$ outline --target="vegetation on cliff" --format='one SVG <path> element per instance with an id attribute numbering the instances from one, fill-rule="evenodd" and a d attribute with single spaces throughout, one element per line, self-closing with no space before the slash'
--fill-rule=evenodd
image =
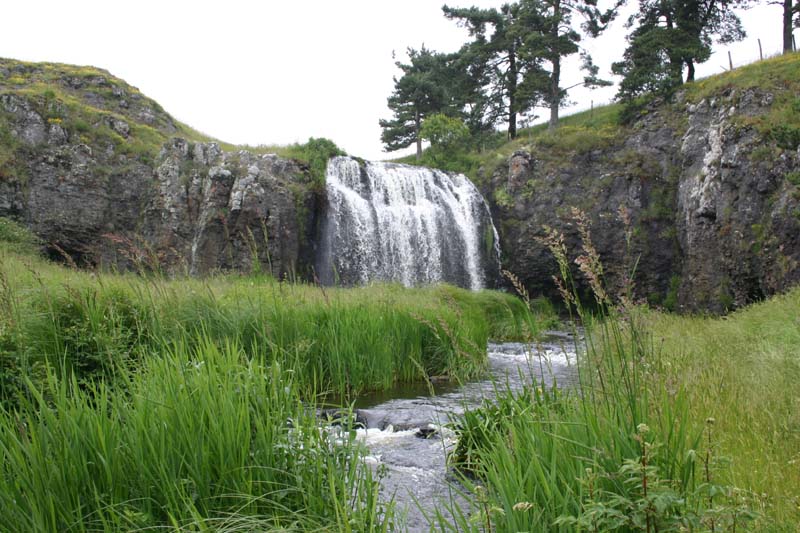
<path id="1" fill-rule="evenodd" d="M 677 127 L 686 126 L 679 121 L 685 106 L 709 98 L 718 97 L 733 90 L 745 91 L 751 88 L 775 95 L 768 114 L 737 118 L 740 127 L 753 126 L 779 149 L 788 150 L 796 149 L 800 143 L 800 107 L 797 96 L 800 92 L 800 54 L 787 54 L 741 67 L 734 70 L 682 85 L 679 102 L 645 96 L 636 99 L 627 107 L 619 103 L 601 106 L 560 118 L 558 128 L 550 129 L 548 123 L 520 129 L 516 139 L 508 140 L 505 134 L 498 132 L 475 147 L 465 144 L 450 147 L 449 157 L 443 157 L 440 150 L 433 156 L 428 156 L 427 148 L 418 163 L 412 156 L 405 156 L 396 160 L 408 164 L 418 164 L 464 173 L 477 183 L 485 185 L 496 169 L 506 164 L 513 153 L 522 150 L 533 152 L 560 167 L 573 165 L 573 157 L 624 142 L 636 126 L 636 120 L 656 108 L 664 108 L 664 115 L 675 117 Z M 779 156 L 780 152 L 776 150 L 773 156 Z"/>
<path id="2" fill-rule="evenodd" d="M 195 142 L 216 142 L 225 151 L 247 150 L 259 154 L 271 153 L 302 162 L 310 166 L 314 183 L 324 182 L 324 165 L 320 160 L 344 153 L 329 140 L 311 138 L 307 143 L 282 146 L 240 146 L 224 142 L 202 133 L 174 119 L 155 101 L 145 96 L 135 87 L 99 68 L 51 63 L 31 63 L 0 57 L 0 96 L 22 98 L 40 116 L 44 118 L 48 129 L 59 128 L 66 136 L 75 137 L 75 141 L 149 164 L 153 163 L 165 143 L 172 137 L 180 137 Z M 22 149 L 20 140 L 11 135 L 8 111 L 0 107 L 0 179 L 24 179 L 24 161 L 30 157 L 29 149 Z"/>

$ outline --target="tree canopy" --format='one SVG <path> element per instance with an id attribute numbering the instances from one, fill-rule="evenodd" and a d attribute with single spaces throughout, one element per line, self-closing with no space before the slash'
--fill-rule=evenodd
<path id="1" fill-rule="evenodd" d="M 464 8 L 443 7 L 445 16 L 466 27 L 472 40 L 460 50 L 461 62 L 473 75 L 469 78 L 483 90 L 475 107 L 480 110 L 482 121 L 493 125 L 500 121 L 508 122 L 508 138 L 515 138 L 517 131 L 517 117 L 532 108 L 538 95 L 537 88 L 542 72 L 540 68 L 541 59 L 534 54 L 524 54 L 526 36 L 524 29 L 524 13 L 519 3 L 503 4 L 500 9 Z"/>
<path id="2" fill-rule="evenodd" d="M 703 63 L 710 57 L 712 42 L 729 43 L 743 39 L 745 34 L 741 21 L 733 9 L 747 7 L 753 0 L 640 0 L 640 11 L 629 19 L 627 27 L 633 27 L 622 61 L 614 63 L 611 71 L 623 77 L 618 95 L 624 100 L 649 92 L 667 94 L 684 81 L 683 72 L 686 68 L 686 81 L 694 81 L 696 63 Z"/>
<path id="3" fill-rule="evenodd" d="M 498 124 L 507 124 L 507 138 L 517 137 L 519 119 L 531 116 L 537 106 L 549 107 L 549 127 L 557 126 L 560 108 L 567 103 L 569 91 L 577 86 L 594 87 L 612 84 L 598 76 L 598 69 L 581 43 L 585 37 L 597 37 L 613 21 L 625 0 L 603 0 L 609 3 L 601 9 L 597 0 L 516 0 L 495 8 L 442 6 L 444 16 L 468 30 L 469 38 L 457 53 L 445 54 L 433 52 L 423 47 L 419 50 L 409 49 L 409 63 L 395 63 L 402 72 L 388 101 L 394 117 L 381 121 L 382 139 L 387 150 L 404 148 L 416 143 L 418 160 L 421 156 L 422 140 L 421 128 L 427 117 L 439 114 L 459 122 L 469 130 L 469 140 L 460 144 L 484 145 L 486 132 L 494 132 Z M 679 84 L 694 79 L 696 65 L 710 59 L 713 42 L 728 43 L 744 39 L 745 33 L 735 9 L 748 7 L 758 0 L 638 0 L 639 10 L 627 20 L 627 45 L 620 60 L 612 64 L 612 72 L 622 77 L 617 97 L 625 102 L 644 94 L 670 95 Z M 800 0 L 767 0 L 783 6 L 784 47 L 791 39 L 791 24 L 800 24 Z M 562 83 L 562 61 L 580 53 L 583 78 Z M 445 121 L 441 116 L 430 124 Z"/>
<path id="4" fill-rule="evenodd" d="M 382 131 L 381 139 L 387 151 L 393 151 L 416 144 L 418 160 L 422 152 L 420 130 L 424 118 L 431 114 L 441 112 L 453 107 L 452 91 L 447 89 L 451 84 L 447 69 L 448 56 L 430 51 L 423 46 L 420 50 L 408 49 L 409 63 L 396 62 L 397 67 L 403 72 L 403 76 L 394 79 L 395 88 L 388 100 L 388 106 L 393 113 L 393 117 L 387 120 L 383 119 L 379 121 Z"/>

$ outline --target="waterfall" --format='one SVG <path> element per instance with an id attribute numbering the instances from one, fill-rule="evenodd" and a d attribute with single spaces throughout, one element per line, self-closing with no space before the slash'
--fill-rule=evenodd
<path id="1" fill-rule="evenodd" d="M 461 174 L 452 174 L 432 169 L 389 163 L 369 162 L 362 164 L 350 157 L 335 157 L 328 162 L 326 182 L 328 208 L 322 227 L 321 248 L 317 264 L 317 273 L 324 284 L 364 284 L 374 281 L 392 281 L 411 286 L 440 282 L 447 282 L 476 290 L 485 286 L 488 278 L 493 282 L 499 267 L 499 252 L 498 239 L 486 202 L 471 181 Z"/>

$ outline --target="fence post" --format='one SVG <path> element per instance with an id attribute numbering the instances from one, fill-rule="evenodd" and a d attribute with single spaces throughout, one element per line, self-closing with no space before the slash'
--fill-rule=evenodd
<path id="1" fill-rule="evenodd" d="M 729 51 L 728 50 L 729 68 L 732 72 L 733 68 L 733 65 L 732 61 L 731 52 Z"/>
<path id="2" fill-rule="evenodd" d="M 756 40 L 758 40 L 758 44 L 759 50 L 760 60 L 763 60 L 763 55 L 762 46 L 760 38 Z"/>

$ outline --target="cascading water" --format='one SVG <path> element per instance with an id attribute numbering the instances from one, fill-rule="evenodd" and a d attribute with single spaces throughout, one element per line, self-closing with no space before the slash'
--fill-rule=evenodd
<path id="1" fill-rule="evenodd" d="M 336 157 L 329 161 L 327 169 L 327 187 L 328 208 L 322 231 L 321 247 L 316 270 L 323 284 L 364 284 L 374 281 L 394 281 L 409 286 L 440 282 L 447 282 L 476 290 L 485 286 L 488 279 L 497 276 L 499 265 L 498 237 L 485 201 L 474 185 L 464 176 L 421 167 L 388 163 L 368 162 L 363 165 L 350 157 Z"/>

